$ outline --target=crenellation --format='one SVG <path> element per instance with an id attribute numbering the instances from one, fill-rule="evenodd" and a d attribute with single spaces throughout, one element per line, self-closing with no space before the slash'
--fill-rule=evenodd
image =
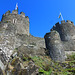
<path id="1" fill-rule="evenodd" d="M 62 19 L 61 24 L 66 22 L 64 21 L 66 20 L 63 20 Z"/>
<path id="2" fill-rule="evenodd" d="M 73 24 L 74 24 L 72 21 L 70 22 Z"/>
<path id="3" fill-rule="evenodd" d="M 10 10 L 8 10 L 5 14 L 5 15 L 9 15 L 10 14 Z"/>
<path id="4" fill-rule="evenodd" d="M 24 17 L 28 20 L 26 21 L 29 21 L 29 17 L 27 16 Z"/>
<path id="5" fill-rule="evenodd" d="M 24 12 L 20 12 L 20 14 L 23 16 L 21 17 L 25 17 L 25 13 Z"/>
<path id="6" fill-rule="evenodd" d="M 64 20 L 60 22 L 62 23 L 60 25 L 59 22 L 56 23 L 51 30 L 51 32 L 47 33 L 44 38 L 45 38 L 45 40 L 46 48 L 50 51 L 50 55 L 53 60 L 56 61 L 61 61 L 59 62 L 66 60 L 64 59 L 65 57 L 63 56 L 67 56 L 64 54 L 68 53 L 72 53 L 72 50 L 75 54 L 75 27 L 72 21 L 67 20 L 65 23 L 65 20 Z M 67 52 L 65 51 L 68 50 Z"/>
<path id="7" fill-rule="evenodd" d="M 2 21 L 3 22 L 11 23 L 16 25 L 17 29 L 16 33 L 21 34 L 25 34 L 29 35 L 29 19 L 27 15 L 26 17 L 24 12 L 21 12 L 19 15 L 17 10 L 13 10 L 11 14 L 10 11 L 7 11 L 5 14 L 4 16 L 3 14 Z"/>
<path id="8" fill-rule="evenodd" d="M 68 20 L 64 21 L 66 20 L 62 20 L 61 23 L 61 24 L 64 23 L 69 23 L 74 24 L 72 21 Z M 58 22 L 54 25 L 60 25 L 60 23 Z"/>
<path id="9" fill-rule="evenodd" d="M 61 24 L 58 22 L 55 24 L 57 29 L 58 28 L 59 28 Z"/>
<path id="10" fill-rule="evenodd" d="M 54 25 L 59 25 L 59 22 L 58 22 Z"/>
<path id="11" fill-rule="evenodd" d="M 18 11 L 17 10 L 13 10 L 11 14 L 18 14 Z"/>
<path id="12" fill-rule="evenodd" d="M 69 20 L 65 21 L 68 23 L 71 23 L 71 21 Z"/>
<path id="13" fill-rule="evenodd" d="M 56 29 L 56 25 L 55 24 L 52 28 L 52 29 L 49 30 L 52 31 Z"/>

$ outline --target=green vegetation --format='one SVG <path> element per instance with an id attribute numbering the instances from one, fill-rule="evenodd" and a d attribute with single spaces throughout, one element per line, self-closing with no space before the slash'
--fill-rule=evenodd
<path id="1" fill-rule="evenodd" d="M 17 62 L 18 64 L 19 58 L 14 58 L 11 63 L 11 65 L 15 66 L 16 64 Z"/>
<path id="2" fill-rule="evenodd" d="M 34 56 L 36 57 L 32 57 L 32 58 L 35 63 L 39 68 L 39 73 L 41 73 L 46 75 L 50 75 L 52 71 L 50 67 L 50 63 L 51 59 L 49 58 L 48 60 L 47 57 L 43 56 L 45 57 L 38 56 Z M 40 74 L 40 75 L 41 75 L 42 74 Z"/>
<path id="3" fill-rule="evenodd" d="M 42 57 L 40 56 L 38 57 L 39 56 L 32 57 L 33 60 L 38 67 L 39 65 L 39 73 L 42 73 L 39 75 L 50 75 L 52 73 L 55 75 L 75 75 L 75 54 L 71 54 L 73 55 L 69 55 L 67 59 L 68 59 L 69 57 L 70 61 L 67 61 L 63 63 L 58 62 L 58 63 L 52 61 L 49 57 L 44 57 L 46 56 Z M 66 64 L 66 62 L 67 62 L 67 63 Z M 52 63 L 54 64 L 51 64 Z"/>
<path id="4" fill-rule="evenodd" d="M 39 69 L 39 73 L 42 73 L 46 75 L 50 75 L 52 71 L 51 69 L 48 71 L 43 70 L 45 69 Z"/>
<path id="5" fill-rule="evenodd" d="M 65 63 L 57 62 L 52 61 L 50 57 L 48 56 L 34 56 L 32 57 L 31 55 L 31 57 L 23 54 L 23 57 L 21 58 L 23 61 L 23 65 L 25 66 L 31 61 L 35 62 L 33 63 L 39 68 L 38 72 L 39 70 L 39 75 L 75 75 L 75 57 L 74 53 L 73 55 L 69 55 L 67 59 L 69 58 L 71 60 L 67 61 L 63 62 Z M 12 66 L 16 65 L 14 64 L 18 62 L 18 58 L 14 58 L 11 63 Z M 22 72 L 21 70 L 19 74 L 22 74 Z M 27 72 L 25 71 L 24 70 L 25 73 L 24 74 Z M 13 71 L 14 71 L 14 70 L 13 69 Z"/>
<path id="6" fill-rule="evenodd" d="M 75 53 L 72 53 L 72 55 L 67 55 L 67 59 L 72 61 L 75 60 Z"/>

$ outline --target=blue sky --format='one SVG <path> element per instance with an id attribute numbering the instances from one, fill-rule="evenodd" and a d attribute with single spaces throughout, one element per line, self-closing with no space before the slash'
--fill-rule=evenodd
<path id="1" fill-rule="evenodd" d="M 40 37 L 44 37 L 44 35 L 48 32 L 50 32 L 50 28 L 51 29 L 53 25 L 59 21 L 59 23 L 62 19 L 60 18 L 59 20 L 58 18 L 60 11 L 64 19 L 65 20 L 70 20 L 74 22 L 75 24 L 75 0 L 1 0 L 0 3 L 0 20 L 2 16 L 6 11 L 11 10 L 9 11 L 13 11 L 15 9 L 16 3 L 18 3 L 19 13 L 22 11 L 26 14 L 25 15 L 29 17 L 30 25 L 30 32 L 33 36 Z"/>

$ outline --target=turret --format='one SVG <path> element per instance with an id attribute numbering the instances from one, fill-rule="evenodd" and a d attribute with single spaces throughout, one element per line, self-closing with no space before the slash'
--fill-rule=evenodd
<path id="1" fill-rule="evenodd" d="M 61 61 L 61 62 L 65 61 L 65 56 L 64 58 L 65 54 L 64 49 L 62 44 L 61 41 L 59 33 L 56 31 L 54 30 L 49 33 L 46 33 L 45 37 L 44 35 L 46 47 L 49 51 L 50 53 L 50 57 L 55 61 Z"/>
<path id="2" fill-rule="evenodd" d="M 72 54 L 72 52 L 75 52 L 75 27 L 72 21 L 67 20 L 65 23 L 65 20 L 64 20 L 62 21 L 60 22 L 62 23 L 57 22 L 53 27 L 49 33 L 46 33 L 45 37 L 44 35 L 46 47 L 49 51 L 50 52 L 50 56 L 54 61 L 58 61 L 62 62 L 65 61 L 66 55 L 67 54 Z"/>
<path id="3" fill-rule="evenodd" d="M 10 11 L 8 11 L 4 14 L 2 18 L 2 22 L 6 23 L 10 23 L 15 24 L 17 29 L 15 33 L 21 34 L 25 34 L 29 35 L 29 19 L 27 15 L 26 17 L 24 12 L 21 12 L 19 15 L 17 10 L 13 10 L 11 14 Z"/>
<path id="4" fill-rule="evenodd" d="M 59 32 L 61 40 L 63 41 L 67 41 L 73 39 L 73 36 L 75 36 L 75 31 L 73 22 L 68 20 L 67 19 L 66 23 L 64 19 L 62 22 L 61 20 L 61 25 L 59 22 L 54 25 L 56 26 L 52 26 L 54 27 L 50 30 L 52 30 L 52 29 L 57 31 L 58 32 Z"/>

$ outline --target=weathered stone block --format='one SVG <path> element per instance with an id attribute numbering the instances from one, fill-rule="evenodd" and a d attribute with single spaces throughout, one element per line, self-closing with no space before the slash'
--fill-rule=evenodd
<path id="1" fill-rule="evenodd" d="M 64 19 L 63 22 L 62 20 L 60 25 L 59 22 L 55 24 L 51 30 L 51 32 L 46 34 L 44 38 L 45 38 L 46 48 L 49 50 L 51 58 L 55 61 L 64 61 L 65 59 L 65 54 L 70 54 L 71 53 L 72 55 L 72 52 L 75 53 L 75 27 L 72 21 L 67 20 L 67 21 L 66 23 Z"/>
<path id="2" fill-rule="evenodd" d="M 65 52 L 60 38 L 59 33 L 56 31 L 51 31 L 51 32 L 46 34 L 44 38 L 45 38 L 46 46 L 46 47 L 49 51 L 50 53 L 50 57 L 55 61 L 61 61 L 61 62 L 65 61 L 65 57 L 63 56 L 65 56 Z"/>

